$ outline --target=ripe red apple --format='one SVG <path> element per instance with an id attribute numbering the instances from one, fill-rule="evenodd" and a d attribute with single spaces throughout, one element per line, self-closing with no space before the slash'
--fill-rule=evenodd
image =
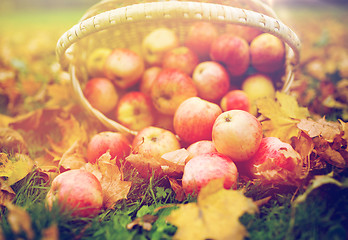
<path id="1" fill-rule="evenodd" d="M 169 68 L 179 69 L 185 73 L 190 76 L 195 68 L 199 63 L 199 61 L 198 57 L 195 52 L 190 49 L 190 48 L 184 46 L 181 46 L 174 48 L 165 53 L 162 62 L 162 66 L 164 69 Z"/>
<path id="2" fill-rule="evenodd" d="M 271 73 L 276 71 L 280 69 L 284 66 L 285 58 L 285 47 L 283 42 L 278 38 L 268 33 L 263 33 L 258 36 L 251 42 L 250 47 L 251 65 L 257 70 L 264 73 Z"/>
<path id="3" fill-rule="evenodd" d="M 285 183 L 298 180 L 300 178 L 302 169 L 301 158 L 300 154 L 295 151 L 290 144 L 283 142 L 279 139 L 275 137 L 264 137 L 261 142 L 258 151 L 254 155 L 248 162 L 250 172 L 252 176 L 260 180 L 264 183 L 273 183 L 278 184 Z"/>
<path id="4" fill-rule="evenodd" d="M 175 135 L 171 131 L 156 127 L 150 126 L 145 128 L 138 132 L 138 133 L 134 138 L 132 144 L 133 152 L 138 154 L 142 154 L 148 157 L 151 157 L 156 159 L 160 159 L 163 154 L 177 150 L 181 147 L 179 142 Z"/>
<path id="5" fill-rule="evenodd" d="M 162 68 L 155 66 L 147 68 L 146 68 L 141 79 L 139 88 L 140 90 L 140 91 L 149 96 L 151 96 L 151 89 L 154 82 L 160 72 L 161 72 Z"/>
<path id="6" fill-rule="evenodd" d="M 95 217 L 100 211 L 102 207 L 103 203 L 103 196 L 101 183 L 99 181 L 93 174 L 87 171 L 80 169 L 74 170 L 69 170 L 58 175 L 52 182 L 50 189 L 47 194 L 46 199 L 49 208 L 51 209 L 54 204 L 57 204 L 64 211 L 68 210 L 72 211 L 72 216 L 85 217 Z"/>
<path id="7" fill-rule="evenodd" d="M 142 41 L 142 51 L 145 61 L 150 65 L 155 65 L 160 66 L 162 62 L 163 57 L 166 52 L 178 46 L 179 46 L 179 40 L 176 34 L 173 30 L 163 27 L 155 29 L 146 35 Z"/>
<path id="8" fill-rule="evenodd" d="M 186 161 L 187 162 L 194 157 L 206 153 L 217 152 L 217 151 L 213 142 L 209 140 L 202 140 L 193 143 L 187 147 L 187 151 L 189 152 L 189 156 Z"/>
<path id="9" fill-rule="evenodd" d="M 244 39 L 234 35 L 230 34 L 223 34 L 214 40 L 211 46 L 210 55 L 212 60 L 220 62 L 224 64 L 232 76 L 240 76 L 244 74 L 247 70 L 249 66 L 250 62 L 249 44 Z"/>
<path id="10" fill-rule="evenodd" d="M 230 87 L 230 82 L 229 75 L 226 69 L 222 65 L 217 62 L 211 61 L 206 61 L 198 64 L 193 73 L 192 78 L 198 91 L 198 96 L 206 100 L 214 102 L 222 98 L 226 94 Z"/>
<path id="11" fill-rule="evenodd" d="M 116 108 L 115 116 L 118 121 L 123 125 L 131 129 L 136 131 L 140 130 L 145 127 L 152 125 L 154 122 L 154 111 L 150 97 L 141 92 L 135 91 L 131 91 L 133 92 L 129 92 L 122 96 Z"/>
<path id="12" fill-rule="evenodd" d="M 197 96 L 197 90 L 191 77 L 179 70 L 175 69 L 163 69 L 159 74 L 155 81 L 151 90 L 151 98 L 154 105 L 156 109 L 160 112 L 164 114 L 170 115 L 174 115 L 177 108 L 183 101 L 191 97 Z"/>
<path id="13" fill-rule="evenodd" d="M 227 24 L 226 27 L 226 32 L 231 34 L 236 35 L 244 39 L 249 43 L 256 37 L 262 33 L 263 32 L 253 27 L 235 24 Z"/>
<path id="14" fill-rule="evenodd" d="M 128 49 L 116 48 L 110 54 L 105 61 L 104 71 L 107 78 L 111 79 L 116 86 L 122 89 L 125 89 L 135 85 L 140 79 L 144 71 L 145 67 L 144 62 L 141 56 L 133 51 Z"/>
<path id="15" fill-rule="evenodd" d="M 87 147 L 87 159 L 90 163 L 94 164 L 98 160 L 100 156 L 109 151 L 112 158 L 116 158 L 117 160 L 122 159 L 129 155 L 131 147 L 130 148 L 130 143 L 127 137 L 118 132 L 104 131 L 106 132 L 101 132 L 94 135 L 90 140 Z"/>
<path id="16" fill-rule="evenodd" d="M 217 38 L 218 34 L 218 32 L 214 24 L 213 24 L 209 22 L 198 21 L 198 22 L 193 23 L 189 28 L 185 41 L 185 45 L 194 51 L 198 56 L 201 60 L 207 60 L 209 57 L 211 45 L 213 41 Z"/>
<path id="17" fill-rule="evenodd" d="M 221 108 L 223 111 L 236 110 L 243 110 L 249 112 L 250 110 L 250 102 L 248 96 L 244 91 L 240 90 L 231 90 L 222 98 L 220 104 Z"/>
<path id="18" fill-rule="evenodd" d="M 170 131 L 174 132 L 173 123 L 173 116 L 160 113 L 157 111 L 155 114 L 155 121 L 154 126 L 156 127 L 163 128 Z"/>
<path id="19" fill-rule="evenodd" d="M 238 178 L 238 171 L 235 164 L 231 159 L 224 155 L 216 152 L 212 152 L 199 155 L 193 158 L 185 165 L 184 170 L 182 181 L 183 190 L 186 194 L 190 194 L 194 196 L 200 192 L 201 188 L 207 185 L 211 180 L 220 179 L 224 179 L 224 188 L 228 189 L 236 187 Z"/>
<path id="20" fill-rule="evenodd" d="M 212 130 L 214 123 L 216 119 L 222 112 L 221 108 L 217 104 L 209 102 L 198 97 L 191 97 L 186 100 L 180 104 L 176 111 L 174 115 L 173 124 L 175 132 L 180 138 L 184 142 L 190 144 L 197 141 L 204 140 L 211 140 L 212 134 Z"/>
<path id="21" fill-rule="evenodd" d="M 85 86 L 84 91 L 84 95 L 88 101 L 92 106 L 93 107 L 101 112 L 101 113 L 106 114 L 108 113 L 115 108 L 119 97 L 117 92 L 116 89 L 113 84 L 109 79 L 105 78 L 93 78 L 89 80 Z"/>
<path id="22" fill-rule="evenodd" d="M 87 58 L 86 65 L 87 71 L 90 78 L 99 77 L 105 77 L 104 71 L 104 67 L 105 63 L 107 57 L 111 54 L 112 50 L 108 48 L 96 48 Z"/>
<path id="23" fill-rule="evenodd" d="M 230 110 L 223 113 L 219 115 L 214 124 L 212 132 L 212 139 L 218 152 L 219 152 L 228 156 L 234 161 L 246 161 L 255 154 L 258 149 L 263 136 L 262 128 L 260 123 L 255 116 L 245 111 L 241 110 Z"/>

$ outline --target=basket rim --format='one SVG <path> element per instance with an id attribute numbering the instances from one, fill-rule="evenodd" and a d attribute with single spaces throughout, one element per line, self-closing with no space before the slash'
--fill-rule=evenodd
<path id="1" fill-rule="evenodd" d="M 277 18 L 272 17 L 253 11 L 235 7 L 212 3 L 208 3 L 184 1 L 170 1 L 166 2 L 162 2 L 140 3 L 127 6 L 106 11 L 84 20 L 76 24 L 67 31 L 59 38 L 56 48 L 56 53 L 58 61 L 63 69 L 68 69 L 69 61 L 71 58 L 68 51 L 72 45 L 82 39 L 96 32 L 108 29 L 116 26 L 119 24 L 129 24 L 144 21 L 157 21 L 162 19 L 169 20 L 181 19 L 182 20 L 207 20 L 216 23 L 237 24 L 256 28 L 260 30 L 271 34 L 279 38 L 289 46 L 292 51 L 288 52 L 292 60 L 288 62 L 294 68 L 299 65 L 300 59 L 300 55 L 301 43 L 297 35 L 286 25 Z"/>

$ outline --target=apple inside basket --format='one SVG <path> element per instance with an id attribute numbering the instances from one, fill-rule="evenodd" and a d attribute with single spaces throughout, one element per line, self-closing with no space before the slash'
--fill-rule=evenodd
<path id="1" fill-rule="evenodd" d="M 111 5 L 112 1 L 107 1 L 91 9 L 80 22 L 64 34 L 58 42 L 57 51 L 62 66 L 70 69 L 73 87 L 83 106 L 110 129 L 135 135 L 139 131 L 148 126 L 156 126 L 174 131 L 180 121 L 176 114 L 178 108 L 185 100 L 195 97 L 204 103 L 207 112 L 211 103 L 223 110 L 239 109 L 257 115 L 255 100 L 261 97 L 274 96 L 276 90 L 287 92 L 294 77 L 294 72 L 298 64 L 300 43 L 295 33 L 279 20 L 269 6 L 259 1 L 246 1 L 238 6 L 231 4 L 237 1 L 199 1 L 195 2 L 177 1 L 146 2 L 124 6 Z"/>

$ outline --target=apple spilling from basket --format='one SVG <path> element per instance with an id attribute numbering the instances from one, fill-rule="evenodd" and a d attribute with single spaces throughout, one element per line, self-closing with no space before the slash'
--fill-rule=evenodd
<path id="1" fill-rule="evenodd" d="M 266 182 L 277 182 L 287 177 L 279 172 L 301 172 L 300 157 L 290 145 L 272 137 L 264 137 L 261 125 L 256 116 L 255 99 L 275 95 L 275 84 L 284 69 L 285 59 L 285 44 L 275 36 L 246 26 L 228 25 L 225 32 L 221 33 L 210 22 L 198 22 L 191 25 L 186 38 L 181 45 L 177 35 L 171 29 L 159 28 L 152 31 L 142 39 L 140 52 L 131 49 L 117 48 L 113 49 L 101 48 L 95 49 L 88 57 L 86 63 L 89 79 L 83 89 L 84 95 L 92 106 L 108 117 L 137 132 L 132 138 L 117 132 L 100 132 L 90 139 L 87 149 L 86 159 L 92 164 L 96 163 L 101 155 L 108 151 L 113 158 L 125 160 L 131 154 L 140 154 L 149 158 L 157 159 L 168 153 L 184 148 L 190 154 L 185 160 L 182 182 L 182 187 L 186 194 L 197 194 L 203 186 L 213 179 L 224 178 L 224 188 L 235 188 L 242 169 L 247 169 L 247 174 Z M 73 205 L 83 200 L 83 207 L 90 206 L 92 215 L 101 208 L 102 200 L 101 188 L 94 177 L 82 170 L 71 170 L 60 175 L 54 180 L 48 198 L 61 200 Z M 63 195 L 68 193 L 69 185 L 77 181 L 83 181 L 87 187 L 75 190 L 72 199 Z M 85 211 L 80 211 L 80 216 L 86 216 Z M 67 189 L 58 192 L 58 187 Z"/>

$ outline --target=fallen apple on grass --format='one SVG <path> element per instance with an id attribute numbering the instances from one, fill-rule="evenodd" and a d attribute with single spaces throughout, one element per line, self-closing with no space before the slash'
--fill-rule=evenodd
<path id="1" fill-rule="evenodd" d="M 117 160 L 123 159 L 130 154 L 131 145 L 127 137 L 122 134 L 118 132 L 105 131 L 95 134 L 90 140 L 87 147 L 87 152 L 86 154 L 88 162 L 94 164 L 99 158 L 101 156 L 109 150 L 112 160 L 114 157 Z"/>
<path id="2" fill-rule="evenodd" d="M 238 171 L 236 166 L 232 160 L 228 157 L 220 153 L 212 152 L 198 155 L 194 157 L 185 164 L 182 180 L 182 186 L 185 194 L 189 194 L 195 196 L 198 194 L 202 187 L 206 186 L 211 180 L 220 179 L 224 179 L 224 188 L 228 189 L 237 187 L 238 175 Z"/>
<path id="3" fill-rule="evenodd" d="M 106 114 L 110 112 L 116 107 L 119 97 L 116 89 L 113 84 L 109 79 L 105 78 L 93 78 L 89 80 L 85 86 L 84 91 L 84 95 L 88 101 L 92 106 L 93 107 L 99 111 L 104 114 Z"/>
<path id="4" fill-rule="evenodd" d="M 198 97 L 191 97 L 181 103 L 175 112 L 173 122 L 175 132 L 180 138 L 184 143 L 189 144 L 202 140 L 211 140 L 212 134 L 212 130 L 214 123 L 216 119 L 222 112 L 221 108 L 217 104 L 209 102 Z"/>
<path id="5" fill-rule="evenodd" d="M 137 131 L 142 129 L 153 124 L 154 122 L 154 111 L 150 97 L 141 92 L 137 91 L 129 92 L 122 96 L 118 103 L 116 108 L 116 112 L 115 116 L 118 122 L 130 129 Z"/>
<path id="6" fill-rule="evenodd" d="M 214 124 L 212 132 L 212 139 L 218 152 L 228 156 L 234 161 L 246 161 L 252 157 L 257 151 L 261 142 L 263 136 L 262 127 L 260 123 L 255 116 L 245 111 L 241 110 L 232 110 L 221 113 L 217 118 Z"/>
<path id="7" fill-rule="evenodd" d="M 69 170 L 58 175 L 52 182 L 50 189 L 47 194 L 46 199 L 49 208 L 51 209 L 56 204 L 63 211 L 72 211 L 72 216 L 83 217 L 95 217 L 100 211 L 102 207 L 103 203 L 103 196 L 101 183 L 99 181 L 93 174 L 85 170 L 79 169 L 74 170 Z"/>

